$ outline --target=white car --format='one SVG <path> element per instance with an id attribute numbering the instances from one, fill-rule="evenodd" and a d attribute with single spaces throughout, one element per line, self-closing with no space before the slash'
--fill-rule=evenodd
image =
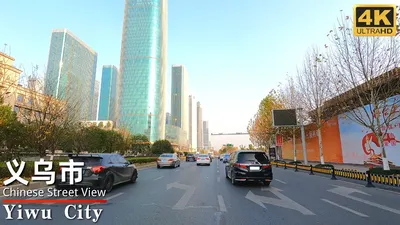
<path id="1" fill-rule="evenodd" d="M 210 156 L 207 154 L 199 154 L 197 157 L 197 166 L 202 165 L 206 165 L 210 166 L 211 162 Z"/>

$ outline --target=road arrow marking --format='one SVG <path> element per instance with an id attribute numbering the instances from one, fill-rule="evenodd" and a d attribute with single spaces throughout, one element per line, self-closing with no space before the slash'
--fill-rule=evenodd
<path id="1" fill-rule="evenodd" d="M 264 208 L 266 208 L 264 204 L 264 203 L 273 205 L 281 207 L 298 211 L 304 215 L 315 215 L 315 214 L 306 208 L 289 198 L 281 193 L 279 192 L 283 190 L 281 190 L 276 188 L 270 187 L 272 188 L 263 188 L 262 191 L 269 191 L 278 197 L 279 199 L 263 196 L 257 195 L 250 191 L 247 194 L 245 198 L 259 205 Z"/>
<path id="2" fill-rule="evenodd" d="M 180 189 L 185 190 L 185 193 L 177 203 L 172 208 L 172 209 L 181 210 L 185 209 L 186 206 L 195 191 L 195 187 L 182 184 L 175 182 L 173 183 L 167 184 L 167 190 L 169 190 L 172 188 L 176 188 Z"/>
<path id="3" fill-rule="evenodd" d="M 335 186 L 337 187 L 329 190 L 328 191 L 330 192 L 347 198 L 372 206 L 400 215 L 400 210 L 394 209 L 384 205 L 381 205 L 377 203 L 366 200 L 356 197 L 349 195 L 353 193 L 358 193 L 363 194 L 368 196 L 372 196 L 362 191 L 352 188 L 345 187 L 341 186 Z"/>

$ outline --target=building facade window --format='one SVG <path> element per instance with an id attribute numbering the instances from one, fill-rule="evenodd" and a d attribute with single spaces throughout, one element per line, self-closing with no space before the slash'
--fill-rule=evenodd
<path id="1" fill-rule="evenodd" d="M 14 105 L 14 110 L 13 111 L 17 113 L 19 112 L 19 107 L 15 106 Z"/>
<path id="2" fill-rule="evenodd" d="M 21 103 L 22 101 L 23 103 L 23 96 L 22 95 L 18 95 L 17 100 L 17 101 Z"/>

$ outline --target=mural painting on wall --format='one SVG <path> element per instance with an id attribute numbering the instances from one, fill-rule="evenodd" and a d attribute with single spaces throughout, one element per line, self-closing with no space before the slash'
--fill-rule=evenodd
<path id="1" fill-rule="evenodd" d="M 382 157 L 381 145 L 376 135 L 369 129 L 352 120 L 351 116 L 355 114 L 344 113 L 339 116 L 340 135 L 342 144 L 343 158 L 343 163 L 349 163 L 379 166 L 383 166 Z M 400 99 L 400 95 L 388 99 L 388 101 L 395 105 L 391 108 L 393 117 L 388 125 L 389 126 L 382 125 L 381 130 L 386 133 L 383 138 L 383 143 L 390 166 L 400 166 L 400 108 L 396 104 Z M 388 118 L 389 112 L 380 110 L 382 111 L 377 112 L 370 116 L 375 122 L 378 115 L 382 122 L 384 118 Z M 369 105 L 367 109 L 366 111 L 369 112 Z M 364 110 L 358 110 L 358 112 L 362 112 Z"/>

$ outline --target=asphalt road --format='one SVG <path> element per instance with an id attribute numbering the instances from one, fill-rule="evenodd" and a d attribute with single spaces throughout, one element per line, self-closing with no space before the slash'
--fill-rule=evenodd
<path id="1" fill-rule="evenodd" d="M 312 225 L 316 224 L 337 225 L 356 225 L 397 224 L 400 217 L 400 193 L 374 188 L 367 188 L 361 185 L 328 178 L 274 167 L 274 180 L 268 189 L 257 184 L 247 184 L 234 186 L 225 178 L 224 163 L 214 160 L 211 166 L 197 166 L 192 162 L 181 162 L 181 167 L 173 169 L 164 169 L 148 168 L 139 171 L 138 183 L 121 185 L 106 196 L 108 203 L 104 204 L 91 204 L 90 209 L 104 209 L 97 224 L 109 224 L 170 225 L 201 225 L 205 224 L 226 225 L 260 224 L 287 225 Z M 52 210 L 52 220 L 17 220 L 18 214 L 14 213 L 14 220 L 6 220 L 6 211 L 4 207 L 0 212 L 0 224 L 35 224 L 39 225 L 48 224 L 93 224 L 91 220 L 69 220 L 64 217 L 65 204 L 30 205 L 24 204 L 23 209 L 44 208 Z"/>

